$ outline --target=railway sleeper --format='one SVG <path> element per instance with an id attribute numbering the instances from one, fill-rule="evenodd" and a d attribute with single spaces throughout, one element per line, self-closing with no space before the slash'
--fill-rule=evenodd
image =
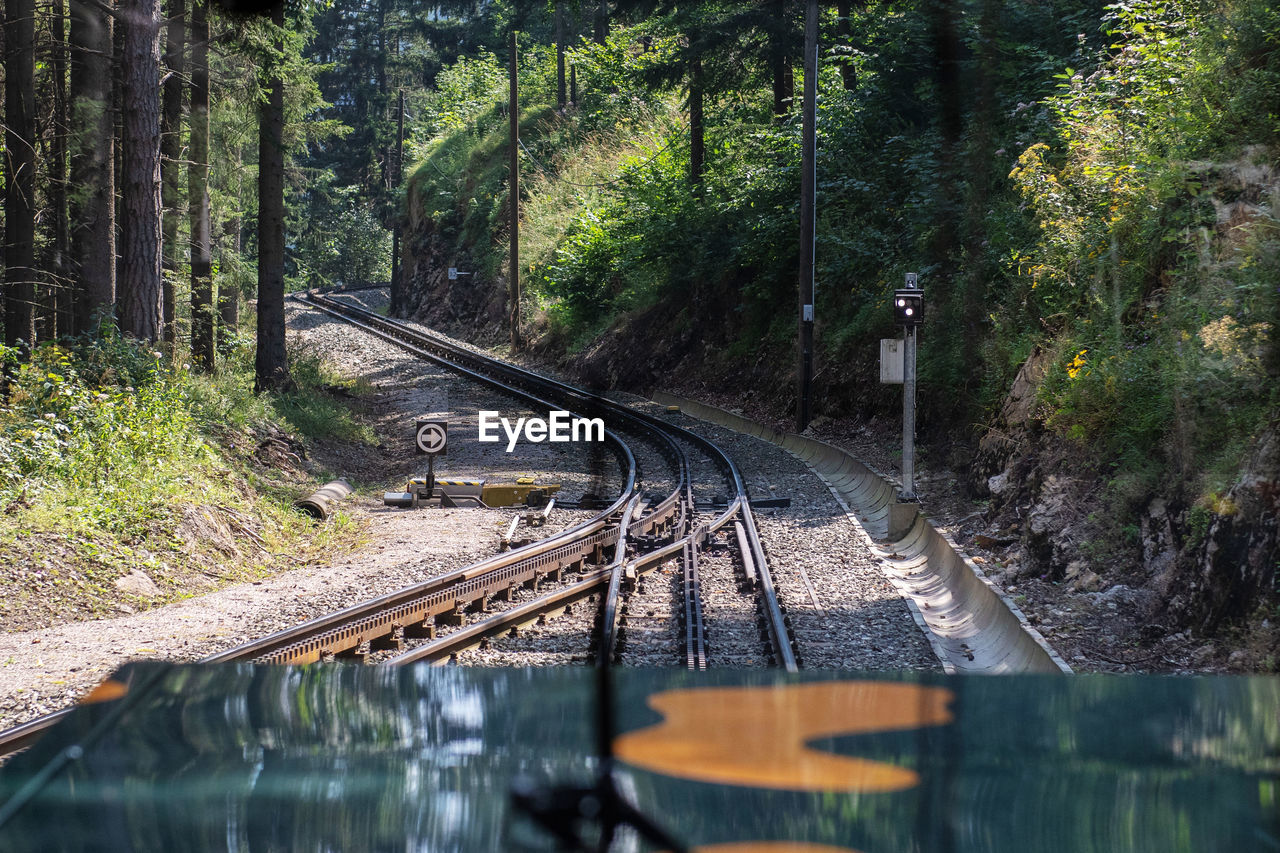
<path id="1" fill-rule="evenodd" d="M 403 629 L 405 638 L 432 640 L 436 638 L 436 625 L 434 616 L 428 616 L 418 622 L 408 625 Z"/>
<path id="2" fill-rule="evenodd" d="M 459 599 L 451 610 L 440 613 L 436 615 L 435 620 L 436 624 L 445 626 L 456 627 L 460 627 L 464 625 L 466 620 L 466 604 L 463 600 Z"/>
<path id="3" fill-rule="evenodd" d="M 404 626 L 397 624 L 393 624 L 391 632 L 375 638 L 370 643 L 371 649 L 375 651 L 403 651 L 406 647 Z"/>
<path id="4" fill-rule="evenodd" d="M 342 649 L 336 652 L 335 657 L 344 660 L 355 660 L 366 664 L 370 662 L 370 657 L 372 652 L 370 639 L 362 637 L 359 643 L 352 647 Z"/>

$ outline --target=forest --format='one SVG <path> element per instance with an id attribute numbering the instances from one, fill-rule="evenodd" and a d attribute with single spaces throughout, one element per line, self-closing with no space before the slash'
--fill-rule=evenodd
<path id="1" fill-rule="evenodd" d="M 285 488 L 245 466 L 245 447 L 331 434 L 360 439 L 362 427 L 335 400 L 321 354 L 285 350 L 285 293 L 303 288 L 387 283 L 394 312 L 569 370 L 596 386 L 711 394 L 780 424 L 795 410 L 805 4 L 796 0 L 474 0 L 418 4 L 395 0 L 304 0 L 260 8 L 228 0 L 4 0 L 4 402 L 0 414 L 0 501 L 6 508 L 5 546 L 35 566 L 44 546 L 23 531 L 67 537 L 75 584 L 93 586 L 96 567 L 179 525 L 172 496 L 203 488 L 276 544 L 300 535 L 281 496 Z M 906 272 L 918 272 L 927 302 L 921 337 L 921 437 L 926 464 L 951 470 L 1028 551 L 1030 570 L 1062 584 L 1104 577 L 1151 589 L 1175 620 L 1197 632 L 1243 631 L 1263 645 L 1262 668 L 1280 669 L 1280 397 L 1280 12 L 1269 0 L 851 0 L 818 5 L 815 414 L 820 422 L 896 418 L 899 390 L 878 383 L 878 340 L 896 336 L 889 299 Z M 519 132 L 519 255 L 511 258 L 510 125 Z M 509 66 L 514 58 L 519 95 L 511 104 Z"/>

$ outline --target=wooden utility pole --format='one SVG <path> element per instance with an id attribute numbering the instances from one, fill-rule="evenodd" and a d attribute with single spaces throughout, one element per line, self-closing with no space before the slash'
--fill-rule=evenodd
<path id="1" fill-rule="evenodd" d="M 390 305 L 389 312 L 393 317 L 399 315 L 402 301 L 401 264 L 402 217 L 397 213 L 393 229 L 392 266 L 390 289 Z M 404 147 L 404 122 L 405 116 L 404 91 L 402 86 L 398 91 L 397 143 L 393 178 L 395 187 L 398 188 L 402 182 Z"/>
<path id="2" fill-rule="evenodd" d="M 513 27 L 510 34 L 509 51 L 509 195 L 510 221 L 510 328 L 511 348 L 515 351 L 520 345 L 520 318 L 519 229 L 520 192 L 519 187 L 519 120 L 517 54 L 517 34 Z"/>
<path id="3" fill-rule="evenodd" d="M 804 72 L 804 96 L 802 130 L 802 174 L 800 216 L 799 323 L 797 417 L 797 432 L 803 432 L 812 418 L 813 338 L 814 326 L 814 281 L 816 226 L 816 112 L 818 33 L 818 0 L 807 0 Z"/>

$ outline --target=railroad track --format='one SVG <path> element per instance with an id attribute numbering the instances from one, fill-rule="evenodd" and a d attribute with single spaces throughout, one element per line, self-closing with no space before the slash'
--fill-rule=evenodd
<path id="1" fill-rule="evenodd" d="M 606 418 L 605 440 L 624 474 L 619 495 L 594 517 L 554 536 L 211 656 L 205 662 L 246 661 L 276 664 L 303 664 L 340 658 L 369 660 L 378 655 L 387 665 L 446 660 L 497 635 L 517 629 L 602 596 L 595 650 L 596 665 L 609 666 L 617 661 L 626 618 L 626 595 L 642 575 L 674 559 L 682 565 L 684 597 L 681 649 L 689 669 L 705 669 L 707 643 L 698 575 L 699 554 L 720 529 L 731 530 L 761 618 L 769 662 L 793 672 L 799 666 L 756 529 L 744 481 L 734 461 L 710 440 L 661 419 L 567 384 L 479 354 L 440 337 L 391 320 L 323 294 L 308 293 L 299 300 L 459 374 L 537 406 Z M 667 495 L 646 495 L 630 441 L 643 441 L 656 448 L 675 473 L 675 486 Z M 701 454 L 701 467 L 714 466 L 723 478 L 729 496 L 723 511 L 700 514 L 694 500 L 691 453 Z M 23 748 L 69 711 L 61 711 L 0 734 L 0 757 Z M 557 586 L 534 600 L 487 615 L 494 602 L 511 602 L 520 588 L 536 590 L 549 582 Z"/>
<path id="2" fill-rule="evenodd" d="M 625 583 L 675 557 L 696 577 L 697 555 L 711 534 L 734 523 L 743 528 L 744 562 L 754 568 L 756 592 L 773 662 L 785 669 L 795 670 L 798 665 L 757 534 L 744 481 L 734 461 L 710 440 L 659 418 L 630 408 L 605 397 L 480 354 L 452 342 L 322 294 L 312 293 L 300 298 L 304 302 L 445 367 L 541 406 L 563 407 L 581 415 L 604 417 L 609 425 L 658 447 L 677 472 L 675 489 L 651 507 L 643 507 L 642 485 L 633 475 L 613 505 L 588 525 L 603 524 L 598 547 L 591 550 L 599 558 L 588 563 L 577 561 L 570 567 L 584 576 L 559 598 L 548 599 L 545 608 L 553 611 L 605 588 L 596 658 L 600 664 L 616 660 L 624 603 Z M 544 617 L 536 602 L 473 624 L 464 634 L 434 640 L 389 659 L 390 664 L 442 659 L 489 637 Z M 694 504 L 691 451 L 699 453 L 722 474 L 729 495 L 724 511 L 702 522 Z M 685 648 L 704 649 L 706 642 L 701 619 L 685 619 Z M 699 610 L 696 579 L 689 587 L 694 594 L 687 612 Z M 542 542 L 508 555 L 517 558 Z M 629 448 L 617 451 L 632 458 Z M 620 446 L 624 441 L 611 431 Z"/>

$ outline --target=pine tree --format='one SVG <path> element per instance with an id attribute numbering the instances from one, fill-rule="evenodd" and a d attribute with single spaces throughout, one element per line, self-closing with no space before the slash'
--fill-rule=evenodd
<path id="1" fill-rule="evenodd" d="M 255 392 L 284 390 L 292 386 L 285 343 L 284 291 L 285 282 L 284 121 L 283 39 L 284 5 L 281 1 L 272 8 L 272 21 L 276 29 L 275 51 L 270 61 L 267 99 L 260 105 L 259 134 L 259 171 L 257 343 L 255 366 Z"/>
<path id="2" fill-rule="evenodd" d="M 34 311 L 35 287 L 35 159 L 34 30 L 34 0 L 6 0 L 4 18 L 5 54 L 5 154 L 4 158 L 5 204 L 4 342 L 10 347 L 24 341 L 29 346 L 35 343 Z"/>
<path id="3" fill-rule="evenodd" d="M 102 7 L 86 3 L 71 3 L 70 140 L 70 201 L 72 275 L 76 280 L 73 330 L 78 333 L 90 331 L 97 317 L 114 310 L 116 294 L 115 257 L 115 217 L 114 130 L 110 107 L 112 97 L 113 17 Z"/>
<path id="4" fill-rule="evenodd" d="M 163 209 L 162 222 L 163 266 L 162 289 L 163 337 L 170 359 L 176 354 L 177 322 L 174 282 L 183 263 L 178 237 L 181 214 L 180 169 L 182 134 L 183 78 L 185 54 L 185 15 L 184 0 L 166 0 L 167 24 L 166 44 L 164 56 L 165 74 L 163 85 L 161 152 L 161 177 Z"/>
<path id="5" fill-rule="evenodd" d="M 160 105 L 158 0 L 123 0 L 120 9 L 124 30 L 123 53 L 120 64 L 122 88 L 122 165 L 121 202 L 122 208 L 118 306 L 121 331 L 138 339 L 153 342 L 159 338 L 163 319 L 161 302 L 160 161 Z"/>
<path id="6" fill-rule="evenodd" d="M 190 221 L 191 259 L 191 276 L 192 358 L 197 365 L 210 372 L 215 369 L 215 297 L 213 293 L 209 180 L 209 140 L 210 136 L 208 47 L 210 34 L 207 10 L 208 0 L 192 0 L 190 42 L 191 46 L 190 159 L 188 170 L 188 198 Z"/>

